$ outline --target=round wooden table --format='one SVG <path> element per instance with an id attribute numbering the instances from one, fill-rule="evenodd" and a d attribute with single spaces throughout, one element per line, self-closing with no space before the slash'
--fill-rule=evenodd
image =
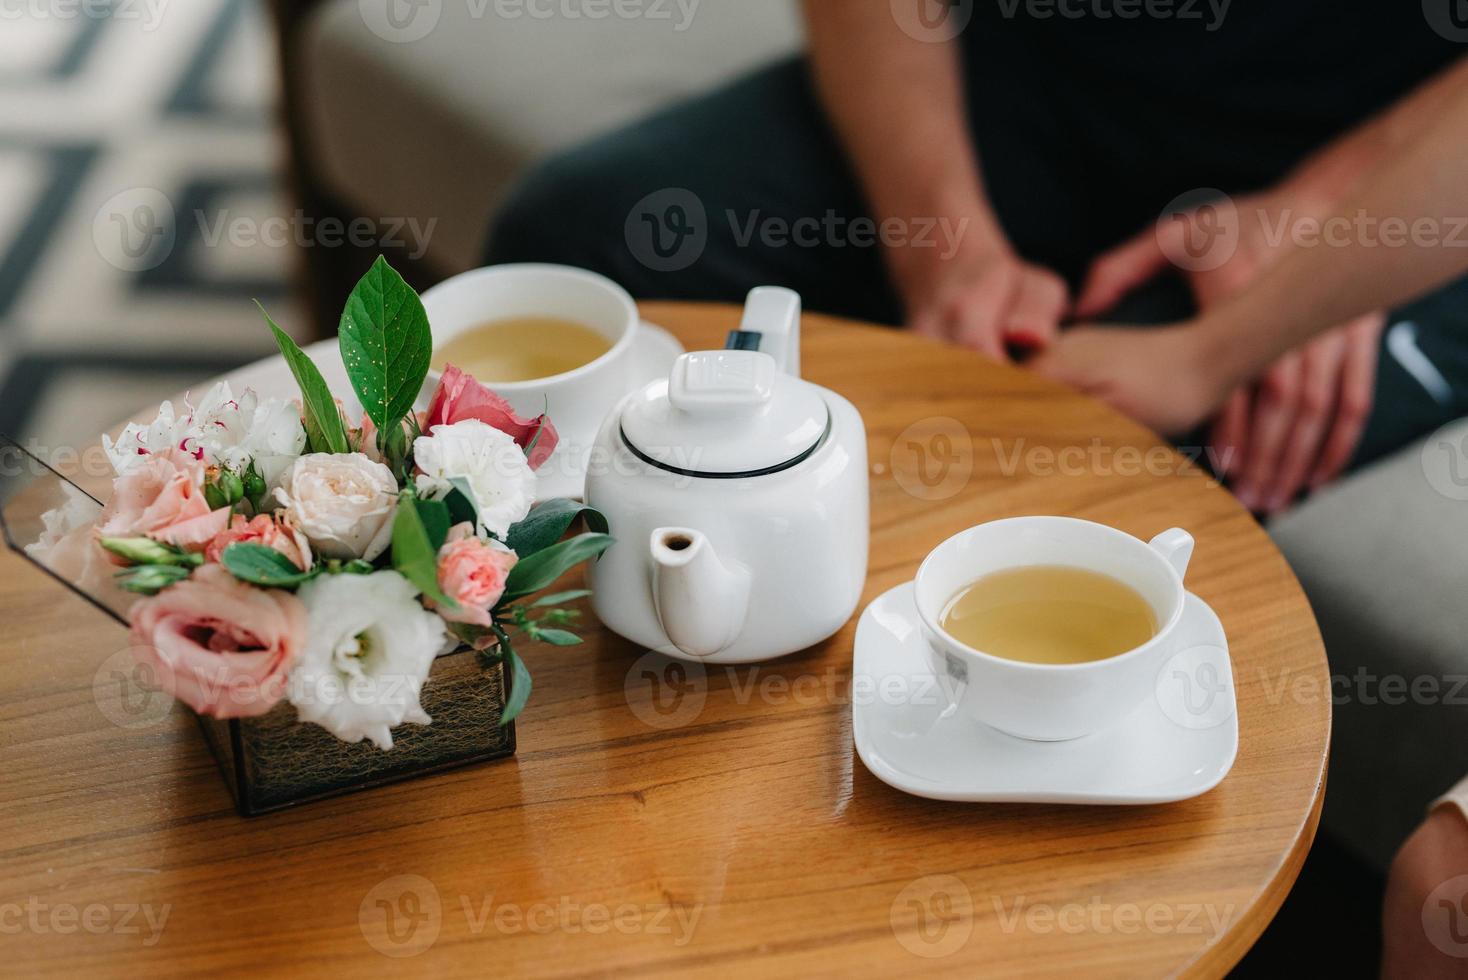
<path id="1" fill-rule="evenodd" d="M 246 820 L 239 818 L 197 730 L 181 709 L 154 723 L 118 724 L 105 663 L 128 645 L 124 631 L 9 553 L 0 566 L 0 613 L 5 623 L 0 801 L 5 869 L 0 911 L 7 967 L 31 975 L 318 971 L 349 976 L 441 975 L 908 975 L 918 973 L 1222 976 L 1256 940 L 1291 887 L 1315 833 L 1323 791 L 1330 720 L 1329 698 L 1290 698 L 1293 683 L 1328 691 L 1324 650 L 1307 602 L 1279 552 L 1231 496 L 1141 428 L 1105 407 L 1023 372 L 901 333 L 807 315 L 803 358 L 807 376 L 850 397 L 867 420 L 872 474 L 872 552 L 865 601 L 910 578 L 924 554 L 944 538 L 976 522 L 1025 513 L 1067 514 L 1109 523 L 1144 538 L 1176 524 L 1198 539 L 1188 585 L 1217 611 L 1231 639 L 1241 744 L 1233 772 L 1207 795 L 1172 805 L 1101 807 L 940 803 L 903 794 L 875 779 L 855 757 L 851 728 L 852 622 L 821 646 L 765 666 L 683 673 L 594 627 L 581 649 L 529 648 L 536 690 L 520 724 L 517 757 Z M 647 304 L 646 318 L 669 328 L 690 348 L 718 346 L 739 315 L 729 307 Z"/>

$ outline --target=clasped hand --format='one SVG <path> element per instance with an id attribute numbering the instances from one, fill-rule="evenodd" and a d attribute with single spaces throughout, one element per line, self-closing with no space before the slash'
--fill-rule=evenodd
<path id="1" fill-rule="evenodd" d="M 925 276 L 906 278 L 910 328 L 921 334 L 951 340 L 1001 360 L 1015 347 L 1039 352 L 1029 366 L 1107 402 L 1161 434 L 1177 437 L 1209 421 L 1209 454 L 1246 507 L 1269 514 L 1285 509 L 1307 488 L 1314 490 L 1338 477 L 1353 456 L 1371 408 L 1383 315 L 1379 311 L 1333 329 L 1286 355 L 1242 386 L 1231 386 L 1218 368 L 1217 344 L 1193 321 L 1162 327 L 1094 326 L 1087 322 L 1106 314 L 1126 295 L 1175 267 L 1182 269 L 1201 312 L 1249 285 L 1290 246 L 1295 224 L 1310 217 L 1282 193 L 1237 199 L 1224 213 L 1238 234 L 1221 238 L 1229 252 L 1200 258 L 1184 247 L 1205 232 L 1217 241 L 1219 210 L 1206 206 L 1164 221 L 1096 258 L 1074 303 L 1061 277 L 1000 247 L 963 255 Z M 1083 322 L 1061 332 L 1067 317 Z"/>

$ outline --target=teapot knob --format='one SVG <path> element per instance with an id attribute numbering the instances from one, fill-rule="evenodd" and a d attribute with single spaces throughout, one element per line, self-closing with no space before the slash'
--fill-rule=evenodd
<path id="1" fill-rule="evenodd" d="M 771 400 L 778 371 L 773 358 L 766 354 L 754 351 L 725 350 L 693 352 L 681 355 L 675 363 L 670 377 L 668 393 L 669 401 L 676 410 L 693 413 L 712 413 L 755 409 Z"/>

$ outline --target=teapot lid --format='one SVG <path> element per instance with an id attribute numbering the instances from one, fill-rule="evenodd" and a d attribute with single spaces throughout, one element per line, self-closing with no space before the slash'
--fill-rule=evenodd
<path id="1" fill-rule="evenodd" d="M 714 478 L 750 477 L 772 473 L 801 462 L 815 450 L 830 429 L 831 415 L 816 387 L 782 372 L 773 356 L 751 349 L 688 352 L 677 359 L 667 380 L 654 381 L 634 396 L 624 409 L 620 422 L 622 442 L 644 462 L 675 473 Z"/>

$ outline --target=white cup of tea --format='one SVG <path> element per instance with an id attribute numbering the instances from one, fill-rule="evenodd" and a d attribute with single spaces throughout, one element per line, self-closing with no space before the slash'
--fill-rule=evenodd
<path id="1" fill-rule="evenodd" d="M 441 282 L 424 293 L 422 299 L 434 337 L 434 355 L 424 391 L 429 394 L 437 386 L 444 357 L 476 331 L 483 331 L 487 342 L 497 330 L 523 328 L 514 336 L 526 336 L 525 328 L 540 326 L 581 328 L 592 331 L 601 341 L 589 347 L 595 356 L 565 360 L 566 348 L 578 345 L 540 343 L 543 348 L 530 354 L 562 356 L 563 362 L 540 377 L 525 377 L 524 365 L 507 363 L 502 357 L 483 357 L 481 364 L 452 362 L 507 400 L 519 415 L 536 416 L 547 411 L 562 440 L 555 453 L 544 465 L 543 473 L 583 467 L 598 429 L 606 414 L 633 387 L 632 353 L 641 318 L 629 293 L 610 280 L 591 271 L 549 264 L 508 264 L 471 270 Z M 511 378 L 494 378 L 495 365 L 515 376 Z M 578 343 L 595 339 L 580 336 Z"/>
<path id="2" fill-rule="evenodd" d="M 933 665 L 956 703 L 979 721 L 1008 734 L 1031 740 L 1056 741 L 1080 737 L 1114 726 L 1154 693 L 1157 673 L 1177 649 L 1185 598 L 1183 579 L 1195 544 L 1191 535 L 1178 527 L 1163 532 L 1147 542 L 1104 524 L 1066 517 L 1034 516 L 1000 520 L 975 526 L 944 541 L 921 564 L 915 582 L 915 601 Z M 1051 565 L 1100 574 L 1131 589 L 1150 607 L 1153 625 L 1151 638 L 1124 652 L 1078 663 L 1038 663 L 993 655 L 955 638 L 943 625 L 945 612 L 960 593 L 998 572 Z"/>

